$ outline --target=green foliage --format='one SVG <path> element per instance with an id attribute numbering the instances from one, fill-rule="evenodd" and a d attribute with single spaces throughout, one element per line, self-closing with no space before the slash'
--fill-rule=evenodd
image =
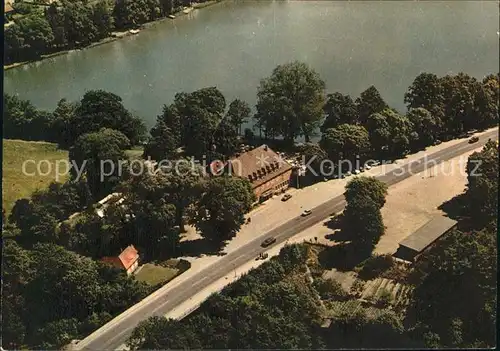
<path id="1" fill-rule="evenodd" d="M 352 237 L 353 243 L 361 248 L 371 251 L 379 240 L 385 229 L 380 211 L 381 207 L 385 204 L 385 197 L 387 194 L 387 186 L 383 183 L 375 178 L 371 177 L 357 177 L 349 182 L 346 186 L 346 190 L 345 194 L 347 205 L 344 214 L 343 222 L 344 226 L 342 230 L 346 230 Z"/>
<path id="2" fill-rule="evenodd" d="M 318 127 L 323 116 L 324 90 L 325 84 L 316 72 L 303 63 L 296 62 L 277 66 L 270 77 L 261 81 L 258 92 L 257 111 L 256 117 L 258 125 L 263 128 L 267 137 L 275 137 L 281 135 L 290 145 L 296 137 L 303 135 L 308 143 L 313 133 Z"/>
<path id="3" fill-rule="evenodd" d="M 385 254 L 387 255 L 374 255 L 364 261 L 358 266 L 362 267 L 358 273 L 362 279 L 369 280 L 380 276 L 383 272 L 387 271 L 393 267 L 395 263 L 391 255 Z"/>
<path id="4" fill-rule="evenodd" d="M 370 310 L 362 308 L 360 305 L 353 304 L 351 308 L 344 309 L 334 317 L 326 333 L 327 347 L 332 349 L 345 348 L 354 348 L 358 349 L 365 348 L 408 348 L 414 346 L 410 339 L 405 335 L 403 325 L 401 319 L 393 312 L 389 310 Z"/>
<path id="5" fill-rule="evenodd" d="M 322 161 L 326 160 L 328 157 L 327 153 L 322 148 L 319 144 L 313 143 L 305 143 L 301 148 L 300 146 L 299 152 L 304 156 L 304 160 L 305 164 L 310 166 L 310 168 L 314 170 L 317 174 L 321 174 L 321 167 Z"/>
<path id="6" fill-rule="evenodd" d="M 239 99 L 235 99 L 230 103 L 228 111 L 225 118 L 229 121 L 230 125 L 234 127 L 238 132 L 241 136 L 241 129 L 243 124 L 247 122 L 250 116 L 251 112 L 249 105 L 245 102 Z"/>
<path id="7" fill-rule="evenodd" d="M 388 106 L 381 96 L 377 89 L 373 85 L 361 93 L 359 98 L 356 99 L 356 103 L 359 117 L 359 123 L 364 125 L 367 121 L 368 117 L 375 113 L 379 113 L 388 108 Z"/>
<path id="8" fill-rule="evenodd" d="M 223 290 L 220 294 L 214 294 L 203 303 L 196 313 L 180 321 L 168 320 L 164 318 L 153 317 L 139 325 L 134 331 L 128 343 L 132 350 L 143 349 L 187 349 L 214 348 L 221 349 L 234 348 L 243 349 L 310 348 L 321 346 L 319 335 L 315 336 L 320 316 L 320 304 L 306 278 L 300 275 L 294 276 L 295 279 L 283 279 L 287 273 L 296 272 L 303 263 L 302 255 L 307 249 L 294 245 L 281 252 L 279 257 L 266 262 Z M 276 275 L 277 270 L 282 273 Z"/>
<path id="9" fill-rule="evenodd" d="M 477 229 L 490 222 L 496 220 L 498 213 L 498 179 L 499 169 L 498 162 L 499 154 L 498 143 L 489 140 L 480 152 L 476 152 L 469 156 L 467 166 L 468 182 L 466 196 L 467 200 L 466 205 L 466 213 L 472 220 Z"/>
<path id="10" fill-rule="evenodd" d="M 2 295 L 4 301 L 10 301 L 3 313 L 3 343 L 13 348 L 28 347 L 36 349 L 52 349 L 61 347 L 72 339 L 80 337 L 82 333 L 92 331 L 114 315 L 120 312 L 127 306 L 145 297 L 149 292 L 146 286 L 138 283 L 125 275 L 89 259 L 52 244 L 38 244 L 30 251 L 20 248 L 12 239 L 5 241 L 4 262 L 4 271 Z M 114 300 L 117 295 L 120 299 Z"/>
<path id="11" fill-rule="evenodd" d="M 221 243 L 233 237 L 244 222 L 244 214 L 250 210 L 252 204 L 255 200 L 255 196 L 250 183 L 247 179 L 237 177 L 225 176 L 211 178 L 205 185 L 203 193 L 196 205 L 196 214 L 193 220 L 194 224 L 204 237 L 216 243 Z"/>
<path id="12" fill-rule="evenodd" d="M 426 146 L 431 145 L 436 141 L 439 135 L 441 126 L 441 121 L 438 116 L 433 116 L 429 111 L 422 107 L 418 107 L 409 111 L 407 115 L 408 120 L 413 124 L 413 129 L 418 137 L 413 140 L 414 147 L 421 148 Z"/>
<path id="13" fill-rule="evenodd" d="M 405 101 L 409 109 L 425 108 L 436 122 L 431 122 L 428 116 L 425 119 L 434 132 L 434 126 L 440 125 L 440 137 L 455 137 L 466 131 L 477 128 L 482 129 L 498 124 L 498 100 L 499 82 L 498 75 L 489 75 L 481 82 L 463 73 L 458 74 L 454 76 L 448 75 L 440 78 L 433 74 L 421 73 L 414 81 L 405 95 Z"/>
<path id="14" fill-rule="evenodd" d="M 373 151 L 376 156 L 382 156 L 399 157 L 407 153 L 409 150 L 410 143 L 416 136 L 412 134 L 414 128 L 411 122 L 406 116 L 402 115 L 391 109 L 385 109 L 377 113 L 373 114 L 367 117 L 366 123 L 366 127 L 369 132 L 370 137 L 370 141 Z"/>
<path id="15" fill-rule="evenodd" d="M 52 115 L 44 111 L 37 110 L 28 100 L 22 100 L 15 96 L 4 93 L 3 127 L 4 138 L 11 139 L 15 139 L 34 140 L 38 141 L 42 140 L 51 141 L 50 137 L 51 133 Z"/>
<path id="16" fill-rule="evenodd" d="M 335 128 L 328 129 L 323 133 L 320 145 L 328 154 L 331 160 L 354 160 L 356 156 L 362 157 L 366 155 L 370 147 L 369 140 L 369 136 L 367 131 L 364 127 L 359 125 L 342 124 Z"/>
<path id="17" fill-rule="evenodd" d="M 144 149 L 144 157 L 150 157 L 154 160 L 160 161 L 169 159 L 170 157 L 174 155 L 177 149 L 177 142 L 176 133 L 169 127 L 166 124 L 161 118 L 157 122 L 150 132 L 151 136 L 147 144 Z"/>
<path id="18" fill-rule="evenodd" d="M 417 321 L 429 327 L 431 331 L 439 336 L 440 345 L 448 347 L 463 347 L 478 341 L 490 346 L 495 344 L 495 313 L 494 308 L 496 296 L 496 228 L 464 234 L 458 231 L 454 231 L 448 235 L 420 259 L 416 268 L 421 276 L 413 294 L 414 307 L 417 312 Z M 477 329 L 478 324 L 483 327 Z"/>
<path id="19" fill-rule="evenodd" d="M 124 134 L 130 141 L 134 145 L 138 144 L 142 139 L 145 129 L 143 122 L 137 117 L 133 116 L 124 106 L 120 97 L 112 93 L 101 90 L 92 90 L 85 93 L 74 113 L 74 115 L 69 126 L 71 133 L 71 137 L 75 140 L 80 136 L 87 133 L 97 132 L 103 128 L 107 128 L 116 130 Z"/>
<path id="20" fill-rule="evenodd" d="M 89 190 L 96 199 L 110 193 L 113 188 L 117 183 L 120 171 L 119 162 L 127 159 L 124 150 L 128 149 L 130 145 L 129 139 L 122 133 L 116 130 L 103 128 L 99 131 L 81 135 L 70 150 L 69 155 L 69 159 L 77 165 L 79 170 L 83 168 L 88 184 Z M 72 167 L 71 172 L 74 179 L 78 176 L 76 169 Z"/>
<path id="21" fill-rule="evenodd" d="M 340 125 L 345 124 L 357 124 L 359 115 L 357 106 L 349 95 L 343 95 L 338 92 L 327 95 L 327 100 L 323 108 L 326 115 L 326 118 L 320 130 L 323 132 L 330 128 L 336 128 Z"/>
<path id="22" fill-rule="evenodd" d="M 244 115 L 232 116 L 224 114 L 226 104 L 225 99 L 221 92 L 215 86 L 201 89 L 191 93 L 176 93 L 173 104 L 164 107 L 162 115 L 158 117 L 157 123 L 151 132 L 156 134 L 158 130 L 164 130 L 163 123 L 171 132 L 167 139 L 160 143 L 160 150 L 165 148 L 164 144 L 173 144 L 184 147 L 185 153 L 198 159 L 208 156 L 209 161 L 232 156 L 237 149 L 239 126 L 234 123 Z M 245 114 L 244 106 L 236 102 L 230 110 L 231 114 Z M 152 155 L 155 151 L 148 151 Z M 150 150 L 155 146 L 151 145 Z"/>
<path id="23" fill-rule="evenodd" d="M 374 177 L 356 177 L 347 183 L 346 188 L 345 194 L 346 200 L 348 204 L 352 201 L 359 197 L 367 198 L 373 202 L 379 209 L 384 206 L 388 188 L 387 185 Z"/>
<path id="24" fill-rule="evenodd" d="M 332 279 L 328 279 L 316 278 L 313 284 L 314 287 L 318 292 L 322 300 L 330 300 L 343 301 L 349 299 L 349 294 L 343 290 L 342 286 L 336 281 Z"/>

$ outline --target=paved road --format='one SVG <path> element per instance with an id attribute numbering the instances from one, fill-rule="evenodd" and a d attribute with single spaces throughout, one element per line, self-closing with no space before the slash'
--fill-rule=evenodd
<path id="1" fill-rule="evenodd" d="M 338 196 L 312 209 L 312 215 L 305 217 L 297 217 L 274 229 L 227 255 L 213 265 L 198 273 L 167 292 L 159 298 L 131 313 L 117 323 L 106 325 L 78 343 L 77 349 L 90 350 L 114 350 L 125 343 L 135 326 L 141 321 L 151 316 L 162 316 L 181 304 L 200 291 L 221 278 L 230 274 L 234 269 L 254 259 L 261 251 L 260 243 L 267 237 L 274 237 L 278 240 L 271 247 L 284 242 L 288 239 L 311 226 L 330 217 L 334 213 L 341 211 L 345 205 L 344 196 Z M 434 153 L 378 177 L 376 177 L 390 186 L 439 163 L 443 162 L 475 149 L 484 144 L 489 138 L 497 140 L 499 131 L 495 130 L 481 135 L 479 142 L 470 145 L 467 140 Z"/>

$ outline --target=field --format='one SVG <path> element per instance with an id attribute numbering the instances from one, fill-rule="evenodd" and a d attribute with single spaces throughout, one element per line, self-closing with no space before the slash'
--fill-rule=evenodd
<path id="1" fill-rule="evenodd" d="M 153 286 L 161 283 L 165 283 L 169 281 L 175 277 L 179 273 L 179 269 L 161 266 L 148 263 L 139 268 L 139 270 L 135 276 L 137 280 L 145 282 Z"/>
<path id="2" fill-rule="evenodd" d="M 30 196 L 36 190 L 47 187 L 51 182 L 56 180 L 56 174 L 55 169 L 56 161 L 68 160 L 68 152 L 65 150 L 58 150 L 56 144 L 44 142 L 33 142 L 18 140 L 9 140 L 3 139 L 2 185 L 2 207 L 6 212 L 6 217 L 9 214 L 16 200 Z M 67 175 L 59 176 L 59 181 L 63 182 L 67 179 Z M 29 160 L 35 161 L 26 163 L 25 172 L 23 172 L 23 163 Z M 35 164 L 39 164 L 40 172 L 38 172 Z M 62 172 L 66 169 L 61 164 Z"/>

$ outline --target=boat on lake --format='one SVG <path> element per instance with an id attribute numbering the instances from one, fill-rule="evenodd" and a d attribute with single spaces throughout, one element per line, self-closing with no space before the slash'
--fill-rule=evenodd
<path id="1" fill-rule="evenodd" d="M 173 19 L 177 18 L 176 17 L 175 15 L 168 15 L 168 18 Z"/>
<path id="2" fill-rule="evenodd" d="M 185 14 L 189 14 L 193 9 L 192 7 L 187 7 L 183 9 L 183 13 Z"/>
<path id="3" fill-rule="evenodd" d="M 128 33 L 133 34 L 137 34 L 141 31 L 137 29 L 132 29 L 128 31 L 130 32 Z"/>

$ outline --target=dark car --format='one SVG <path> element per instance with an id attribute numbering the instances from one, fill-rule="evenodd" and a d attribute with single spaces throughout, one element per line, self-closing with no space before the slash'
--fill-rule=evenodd
<path id="1" fill-rule="evenodd" d="M 281 201 L 286 201 L 288 200 L 293 196 L 289 194 L 285 194 L 282 198 Z"/>
<path id="2" fill-rule="evenodd" d="M 469 138 L 469 142 L 470 144 L 475 143 L 479 141 L 479 138 L 476 136 L 472 137 L 470 140 Z"/>
<path id="3" fill-rule="evenodd" d="M 276 238 L 272 237 L 268 237 L 270 238 L 265 239 L 261 244 L 262 247 L 266 247 L 276 242 Z"/>

